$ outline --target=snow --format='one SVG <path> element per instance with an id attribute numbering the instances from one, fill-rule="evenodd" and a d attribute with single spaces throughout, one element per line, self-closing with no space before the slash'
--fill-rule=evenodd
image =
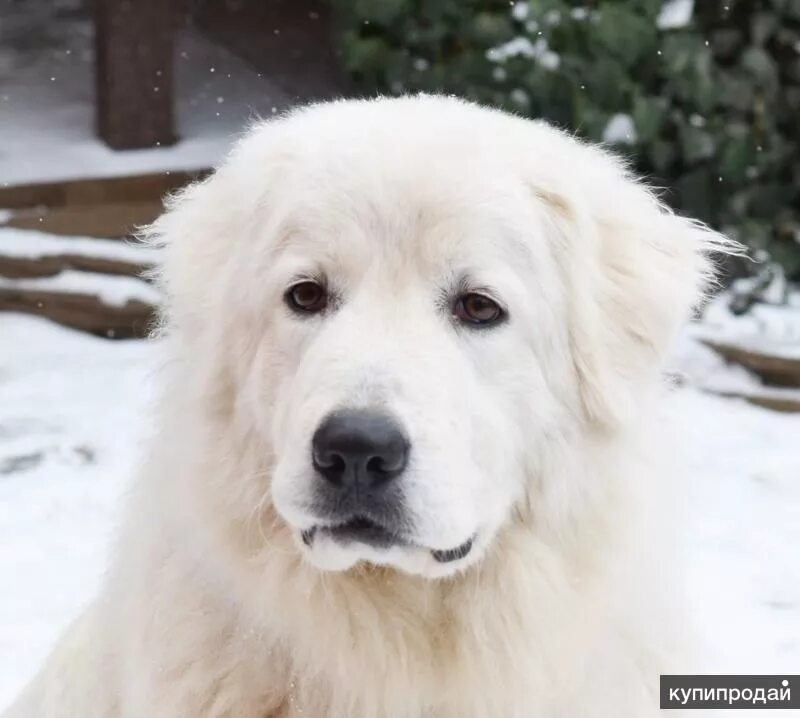
<path id="1" fill-rule="evenodd" d="M 555 9 L 551 9 L 545 13 L 544 19 L 547 24 L 551 26 L 556 26 L 560 24 L 562 20 L 562 16 L 560 11 Z"/>
<path id="2" fill-rule="evenodd" d="M 739 365 L 728 364 L 719 354 L 710 348 L 698 343 L 694 338 L 703 336 L 704 331 L 694 331 L 683 336 L 679 351 L 683 352 L 683 364 L 680 374 L 682 379 L 698 389 L 717 394 L 733 394 L 750 397 L 782 399 L 795 399 L 800 406 L 800 389 L 772 386 L 765 386 L 757 375 Z"/>
<path id="3" fill-rule="evenodd" d="M 685 540 L 688 555 L 692 616 L 707 647 L 715 673 L 767 674 L 793 673 L 800 664 L 800 453 L 797 443 L 800 432 L 800 414 L 781 414 L 750 406 L 738 400 L 716 398 L 689 389 L 676 393 L 674 409 L 682 421 L 682 457 L 692 483 L 685 502 L 691 520 Z"/>
<path id="4" fill-rule="evenodd" d="M 94 295 L 100 298 L 104 304 L 114 306 L 123 306 L 129 301 L 134 300 L 153 305 L 158 304 L 160 297 L 156 289 L 146 282 L 134 277 L 119 275 L 109 275 L 73 270 L 62 270 L 59 274 L 50 277 L 23 279 L 7 279 L 0 276 L 0 289 L 34 290 L 48 292 L 65 292 Z"/>
<path id="5" fill-rule="evenodd" d="M 729 295 L 721 295 L 706 309 L 704 322 L 696 328 L 696 335 L 735 345 L 742 348 L 791 359 L 800 359 L 800 292 L 795 292 L 790 294 L 786 304 L 757 303 L 745 314 L 738 316 L 731 313 L 728 307 Z"/>
<path id="6" fill-rule="evenodd" d="M 145 264 L 154 261 L 156 250 L 146 246 L 137 244 L 130 240 L 116 240 L 69 236 L 59 236 L 33 230 L 24 230 L 12 228 L 0 228 L 0 255 L 22 258 L 33 258 L 57 255 L 82 255 L 114 260 Z"/>
<path id="7" fill-rule="evenodd" d="M 530 10 L 527 0 L 521 0 L 514 3 L 511 7 L 511 14 L 514 19 L 520 22 L 524 22 L 529 16 Z"/>
<path id="8" fill-rule="evenodd" d="M 136 466 L 147 429 L 146 414 L 154 372 L 154 345 L 137 341 L 106 341 L 66 329 L 39 318 L 0 312 L 0 538 L 0 711 L 37 667 L 64 626 L 96 592 L 106 559 L 109 541 L 119 517 L 119 502 Z"/>
<path id="9" fill-rule="evenodd" d="M 611 144 L 634 144 L 637 140 L 637 135 L 633 121 L 630 115 L 621 113 L 617 113 L 610 118 L 604 129 L 602 137 L 603 142 Z"/>
<path id="10" fill-rule="evenodd" d="M 488 50 L 486 54 L 489 60 L 495 62 L 503 62 L 509 58 L 520 55 L 524 57 L 531 58 L 535 57 L 537 53 L 535 47 L 528 37 L 519 36 L 503 44 Z"/>
<path id="11" fill-rule="evenodd" d="M 694 9 L 694 0 L 665 0 L 656 21 L 657 28 L 664 30 L 683 28 L 690 23 Z"/>
<path id="12" fill-rule="evenodd" d="M 521 88 L 516 88 L 511 91 L 509 95 L 511 100 L 517 104 L 524 107 L 530 103 L 530 97 L 529 93 L 525 90 Z"/>
<path id="13" fill-rule="evenodd" d="M 31 258 L 63 254 L 75 254 L 147 264 L 155 259 L 156 250 L 127 240 L 99 239 L 50 235 L 42 232 L 9 228 L 0 228 L 0 255 Z M 157 306 L 160 296 L 154 287 L 141 279 L 132 276 L 103 274 L 66 269 L 53 276 L 35 278 L 11 279 L 0 276 L 0 288 L 88 294 L 98 296 L 106 305 L 123 306 L 131 299 Z"/>
<path id="14" fill-rule="evenodd" d="M 287 95 L 237 58 L 188 29 L 179 36 L 176 58 L 176 128 L 181 141 L 170 147 L 120 152 L 111 150 L 95 136 L 91 25 L 77 10 L 77 0 L 61 0 L 51 7 L 50 0 L 29 0 L 4 6 L 0 34 L 0 186 L 86 177 L 105 177 L 177 169 L 193 170 L 215 165 L 251 118 L 268 117 L 288 104 Z M 71 12 L 58 14 L 58 4 Z"/>
<path id="15" fill-rule="evenodd" d="M 490 62 L 503 63 L 514 57 L 522 57 L 536 60 L 544 69 L 555 70 L 560 64 L 560 56 L 549 49 L 547 41 L 543 38 L 538 38 L 535 43 L 525 36 L 518 36 L 503 44 L 486 50 L 486 57 Z"/>
<path id="16" fill-rule="evenodd" d="M 156 250 L 127 240 L 97 239 L 82 237 L 58 236 L 36 231 L 0 227 L 0 255 L 31 258 L 64 254 L 83 255 L 146 264 L 154 261 Z M 7 288 L 53 292 L 69 292 L 97 295 L 106 305 L 123 306 L 131 299 L 154 305 L 158 304 L 160 297 L 153 286 L 136 277 L 120 275 L 110 275 L 66 269 L 56 275 L 38 278 L 10 279 L 0 276 L 0 289 Z"/>
<path id="17" fill-rule="evenodd" d="M 39 318 L 0 312 L 0 502 L 0 656 L 14 656 L 14 661 L 0 661 L 0 706 L 8 702 L 39 665 L 68 621 L 89 601 L 98 588 L 125 491 L 138 464 L 148 432 L 148 409 L 158 382 L 158 343 L 139 341 L 107 341 L 68 330 Z M 689 385 L 675 392 L 670 402 L 676 440 L 689 481 L 685 504 L 689 518 L 683 542 L 688 552 L 692 612 L 719 673 L 792 673 L 800 663 L 800 450 L 800 414 L 773 413 L 739 401 L 711 396 L 694 388 L 705 371 L 732 372 L 693 338 L 694 330 L 681 336 L 670 367 L 683 375 Z"/>

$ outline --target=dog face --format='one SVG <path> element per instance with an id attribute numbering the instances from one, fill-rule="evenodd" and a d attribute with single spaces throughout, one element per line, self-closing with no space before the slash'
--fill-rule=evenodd
<path id="1" fill-rule="evenodd" d="M 201 383 L 227 372 L 232 416 L 219 431 L 234 432 L 263 458 L 262 471 L 241 473 L 236 482 L 259 482 L 307 561 L 324 570 L 345 570 L 364 560 L 435 578 L 465 569 L 480 559 L 501 527 L 517 515 L 543 514 L 541 528 L 558 520 L 554 506 L 583 489 L 549 484 L 545 465 L 552 446 L 577 433 L 613 432 L 655 377 L 669 334 L 693 300 L 702 264 L 700 249 L 710 233 L 669 215 L 607 155 L 582 145 L 549 128 L 448 99 L 410 98 L 316 106 L 253 130 L 211 180 L 188 191 L 153 231 L 167 241 L 166 290 L 173 298 L 169 323 L 211 363 Z M 254 510 L 243 500 L 232 520 L 242 521 Z"/>
<path id="2" fill-rule="evenodd" d="M 537 353 L 565 351 L 566 333 L 555 324 L 560 290 L 546 279 L 557 272 L 552 256 L 524 242 L 525 233 L 540 225 L 528 197 L 507 178 L 482 186 L 477 177 L 453 188 L 450 157 L 421 183 L 416 163 L 401 155 L 387 159 L 369 180 L 350 171 L 331 176 L 327 158 L 314 168 L 321 176 L 297 178 L 305 200 L 287 216 L 283 241 L 263 279 L 274 316 L 265 351 L 269 363 L 261 371 L 274 391 L 262 429 L 270 433 L 277 460 L 271 490 L 276 509 L 296 531 L 307 557 L 323 569 L 346 569 L 359 560 L 391 564 L 427 575 L 443 575 L 475 560 L 523 493 L 526 479 L 524 443 L 544 431 L 557 409 L 541 367 L 549 360 Z M 551 344 L 536 342 L 535 325 Z"/>

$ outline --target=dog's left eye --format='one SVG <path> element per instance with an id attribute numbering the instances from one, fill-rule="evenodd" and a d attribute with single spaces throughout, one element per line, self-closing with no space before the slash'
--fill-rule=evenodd
<path id="1" fill-rule="evenodd" d="M 285 294 L 285 301 L 290 308 L 298 312 L 307 313 L 315 313 L 323 310 L 327 304 L 327 294 L 324 288 L 316 282 L 312 281 L 304 281 L 290 287 Z"/>
<path id="2" fill-rule="evenodd" d="M 476 293 L 468 293 L 458 298 L 455 304 L 453 312 L 458 319 L 465 323 L 484 326 L 494 324 L 503 318 L 504 313 L 500 306 L 492 299 L 484 295 Z"/>

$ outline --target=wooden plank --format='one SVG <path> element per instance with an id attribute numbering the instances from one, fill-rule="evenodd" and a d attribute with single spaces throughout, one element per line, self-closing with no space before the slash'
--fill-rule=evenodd
<path id="1" fill-rule="evenodd" d="M 740 364 L 760 376 L 765 383 L 773 385 L 791 387 L 800 387 L 800 358 L 785 357 L 763 353 L 741 347 L 737 345 L 706 338 L 700 338 L 701 342 L 715 351 L 728 361 Z"/>
<path id="2" fill-rule="evenodd" d="M 32 290 L 20 290 L 12 288 L 0 288 L 0 311 L 17 311 L 42 316 L 64 325 L 100 336 L 119 339 L 146 336 L 155 316 L 154 306 L 137 300 L 128 300 L 123 306 L 111 306 L 103 303 L 97 296 L 86 294 L 78 294 Z"/>
<path id="3" fill-rule="evenodd" d="M 158 201 L 166 194 L 208 174 L 208 169 L 162 172 L 131 176 L 81 179 L 0 187 L 0 207 L 7 209 L 18 209 L 44 206 L 52 208 L 70 206 L 100 205 L 110 203 L 140 202 L 145 203 Z"/>
<path id="4" fill-rule="evenodd" d="M 742 399 L 751 404 L 775 411 L 791 413 L 800 412 L 800 397 L 780 396 L 754 393 L 752 394 L 734 391 L 721 391 L 709 389 L 702 389 L 706 393 L 727 398 L 733 398 Z"/>
<path id="5" fill-rule="evenodd" d="M 159 200 L 148 202 L 125 202 L 88 205 L 65 206 L 53 208 L 46 207 L 16 211 L 7 221 L 5 226 L 44 232 L 51 234 L 67 236 L 86 236 L 107 239 L 129 237 L 135 233 L 136 228 L 149 224 L 157 218 L 163 210 L 163 206 Z M 0 252 L 3 245 L 0 241 Z"/>
<path id="6" fill-rule="evenodd" d="M 176 6 L 173 0 L 95 0 L 93 4 L 95 19 L 97 122 L 98 131 L 103 140 L 114 149 L 129 149 L 170 145 L 176 141 L 173 113 L 173 58 L 176 23 Z"/>
<path id="7" fill-rule="evenodd" d="M 0 276 L 12 279 L 38 278 L 55 276 L 64 270 L 68 269 L 113 275 L 133 276 L 138 277 L 153 266 L 148 264 L 128 262 L 122 260 L 78 254 L 62 254 L 34 257 L 0 256 Z"/>

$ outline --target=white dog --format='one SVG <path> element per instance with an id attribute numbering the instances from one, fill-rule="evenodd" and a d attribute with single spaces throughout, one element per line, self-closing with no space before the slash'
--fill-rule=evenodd
<path id="1" fill-rule="evenodd" d="M 11 710 L 10 716 L 163 718 L 562 718 L 646 716 L 657 714 L 659 673 L 686 672 L 681 605 L 673 592 L 663 466 L 651 418 L 660 399 L 660 363 L 675 329 L 685 319 L 709 274 L 708 251 L 727 247 L 718 234 L 669 212 L 611 156 L 545 125 L 441 96 L 318 104 L 254 127 L 212 177 L 183 191 L 147 234 L 163 248 L 164 342 L 169 354 L 154 443 L 135 489 L 104 590 L 63 639 L 43 671 Z"/>

